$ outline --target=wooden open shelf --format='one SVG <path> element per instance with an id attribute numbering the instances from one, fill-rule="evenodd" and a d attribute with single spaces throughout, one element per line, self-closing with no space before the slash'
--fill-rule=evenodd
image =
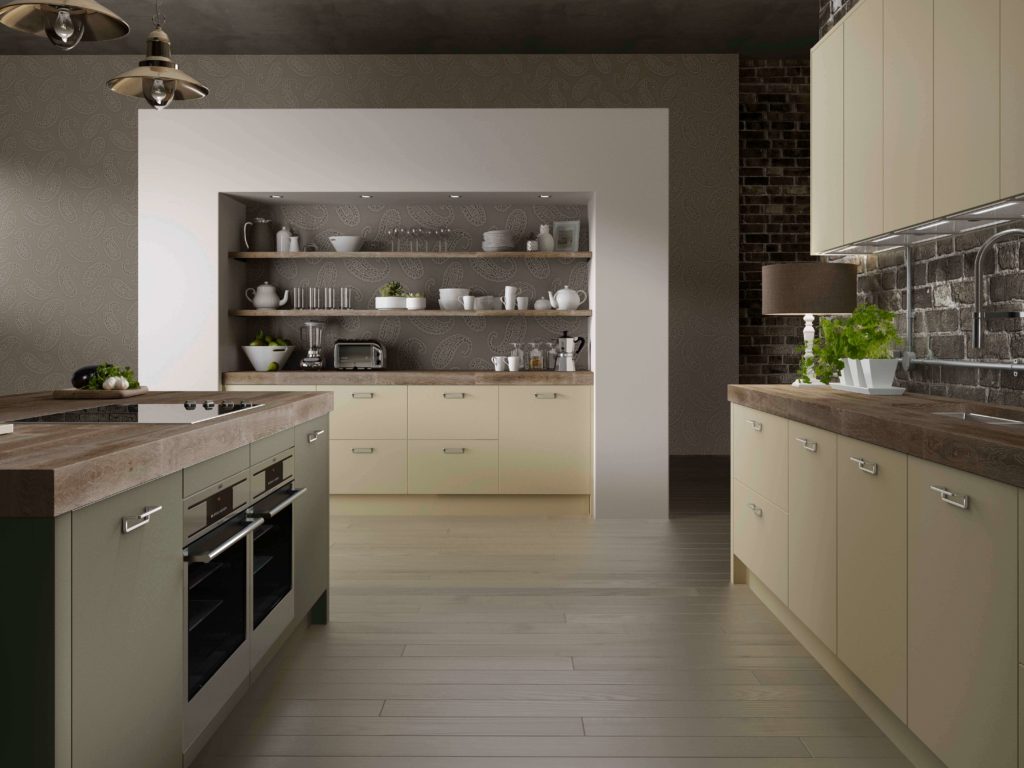
<path id="1" fill-rule="evenodd" d="M 229 315 L 239 317 L 465 317 L 592 317 L 592 310 L 561 311 L 557 310 L 457 310 L 453 311 L 432 309 L 422 310 L 333 309 L 231 309 Z"/>
<path id="2" fill-rule="evenodd" d="M 307 259 L 391 259 L 400 258 L 423 259 L 473 259 L 496 258 L 524 258 L 588 260 L 593 256 L 591 251 L 564 252 L 514 251 L 490 252 L 478 251 L 411 251 L 391 252 L 387 251 L 361 252 L 310 251 L 290 252 L 240 252 L 235 251 L 227 253 L 230 258 L 245 261 Z"/>

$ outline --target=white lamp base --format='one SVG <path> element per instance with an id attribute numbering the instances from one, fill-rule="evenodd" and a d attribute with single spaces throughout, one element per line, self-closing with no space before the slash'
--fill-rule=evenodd
<path id="1" fill-rule="evenodd" d="M 815 337 L 814 318 L 814 314 L 805 314 L 803 318 L 805 323 L 803 334 L 805 345 L 804 359 L 808 359 L 813 358 L 813 342 Z M 802 382 L 798 380 L 793 382 L 793 386 L 802 387 L 825 387 L 827 384 L 820 382 L 816 377 L 813 372 L 809 372 L 810 382 Z"/>

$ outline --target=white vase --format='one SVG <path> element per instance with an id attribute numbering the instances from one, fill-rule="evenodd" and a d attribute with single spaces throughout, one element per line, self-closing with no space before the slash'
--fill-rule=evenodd
<path id="1" fill-rule="evenodd" d="M 893 386 L 894 381 L 899 362 L 899 359 L 866 359 L 860 361 L 866 388 L 888 388 Z"/>

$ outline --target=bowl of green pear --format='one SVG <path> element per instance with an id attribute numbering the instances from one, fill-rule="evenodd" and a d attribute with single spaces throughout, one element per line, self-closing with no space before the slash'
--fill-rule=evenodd
<path id="1" fill-rule="evenodd" d="M 262 372 L 272 372 L 282 370 L 295 348 L 289 340 L 265 334 L 261 329 L 248 345 L 241 346 L 243 351 L 252 365 L 254 370 Z"/>

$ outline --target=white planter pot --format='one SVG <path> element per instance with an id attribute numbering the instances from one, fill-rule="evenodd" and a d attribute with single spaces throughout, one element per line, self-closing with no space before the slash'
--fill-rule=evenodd
<path id="1" fill-rule="evenodd" d="M 426 309 L 426 297 L 406 297 L 406 309 L 411 310 L 422 310 Z"/>
<path id="2" fill-rule="evenodd" d="M 864 379 L 859 360 L 846 358 L 841 361 L 845 364 L 840 377 L 840 383 L 847 386 L 864 387 Z"/>
<path id="3" fill-rule="evenodd" d="M 893 386 L 894 381 L 899 362 L 899 359 L 867 359 L 859 361 L 864 376 L 865 386 L 869 388 L 888 388 Z"/>
<path id="4" fill-rule="evenodd" d="M 375 308 L 385 310 L 406 309 L 406 303 L 407 299 L 404 297 L 383 297 L 379 296 L 375 298 Z"/>

